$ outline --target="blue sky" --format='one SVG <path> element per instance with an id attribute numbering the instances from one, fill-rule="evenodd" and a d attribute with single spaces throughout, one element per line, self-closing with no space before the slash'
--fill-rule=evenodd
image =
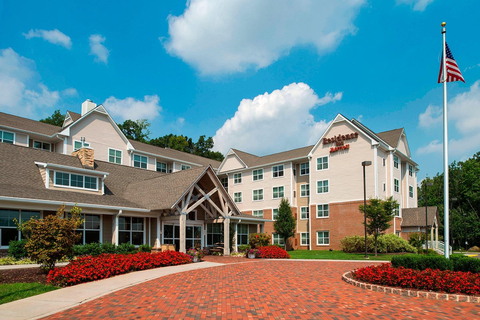
<path id="1" fill-rule="evenodd" d="M 442 172 L 442 87 L 437 82 L 441 50 L 441 21 L 447 21 L 447 41 L 467 83 L 448 83 L 450 160 L 465 160 L 480 149 L 480 44 L 477 33 L 480 2 L 474 0 L 452 1 L 445 0 L 321 1 L 223 1 L 219 0 L 107 2 L 91 1 L 20 1 L 0 0 L 0 111 L 37 119 L 46 117 L 55 110 L 80 112 L 80 104 L 87 99 L 104 104 L 117 122 L 127 119 L 147 118 L 152 124 L 150 139 L 170 133 L 186 135 L 196 139 L 201 135 L 214 136 L 217 150 L 224 153 L 231 147 L 261 155 L 313 144 L 337 113 L 359 120 L 376 132 L 405 127 L 413 159 L 419 163 L 419 179 Z"/>

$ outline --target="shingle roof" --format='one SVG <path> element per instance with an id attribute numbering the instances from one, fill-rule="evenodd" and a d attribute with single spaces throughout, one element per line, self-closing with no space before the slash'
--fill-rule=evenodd
<path id="1" fill-rule="evenodd" d="M 203 157 L 180 151 L 172 149 L 159 147 L 143 143 L 133 140 L 129 139 L 129 141 L 135 149 L 141 151 L 150 153 L 170 158 L 177 159 L 183 161 L 197 164 L 202 166 L 206 166 L 210 165 L 214 168 L 218 168 L 221 162 Z"/>
<path id="2" fill-rule="evenodd" d="M 396 129 L 383 132 L 377 133 L 378 138 L 379 137 L 389 145 L 394 148 L 396 148 L 400 139 L 401 135 L 403 131 L 403 128 L 398 128 L 400 129 Z"/>
<path id="3" fill-rule="evenodd" d="M 72 122 L 74 122 L 81 118 L 81 114 L 76 113 L 71 111 L 68 111 L 69 114 L 72 120 Z"/>
<path id="4" fill-rule="evenodd" d="M 422 227 L 426 225 L 425 216 L 425 207 L 421 207 L 417 208 L 406 208 L 402 209 L 402 227 L 418 227 L 416 226 Z M 440 224 L 438 213 L 438 207 L 427 207 L 427 221 L 429 226 L 433 225 L 434 217 L 436 217 L 437 224 Z"/>
<path id="5" fill-rule="evenodd" d="M 62 128 L 60 127 L 44 123 L 38 121 L 25 118 L 0 112 L 0 125 L 4 126 L 37 133 L 49 136 L 51 136 L 59 132 Z"/>
<path id="6" fill-rule="evenodd" d="M 276 163 L 289 160 L 301 158 L 306 158 L 314 146 L 309 146 L 291 150 L 269 155 L 264 156 L 260 157 L 238 150 L 232 149 L 241 159 L 248 167 L 260 166 L 272 163 Z"/>

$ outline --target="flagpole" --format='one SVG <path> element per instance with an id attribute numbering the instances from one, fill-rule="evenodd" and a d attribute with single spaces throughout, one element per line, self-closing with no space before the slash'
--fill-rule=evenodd
<path id="1" fill-rule="evenodd" d="M 446 42 L 445 38 L 446 34 L 445 23 L 444 21 L 441 25 L 442 25 L 443 46 L 442 63 L 443 71 L 443 127 L 444 131 L 443 142 L 443 153 L 444 175 L 444 228 L 445 258 L 449 258 L 450 254 L 449 233 L 449 174 L 448 151 L 448 132 L 447 109 L 447 81 L 446 58 Z"/>

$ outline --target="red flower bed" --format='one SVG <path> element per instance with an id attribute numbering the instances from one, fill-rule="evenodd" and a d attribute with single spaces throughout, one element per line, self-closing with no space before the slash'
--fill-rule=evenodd
<path id="1" fill-rule="evenodd" d="M 355 270 L 352 274 L 356 280 L 370 283 L 395 287 L 409 288 L 426 291 L 431 291 L 460 294 L 480 295 L 480 274 L 468 272 L 451 271 L 449 270 L 444 271 L 428 269 L 422 271 L 410 269 L 406 269 L 402 267 L 394 268 L 389 263 L 376 266 L 371 266 Z"/>
<path id="2" fill-rule="evenodd" d="M 98 280 L 121 274 L 130 273 L 128 272 L 150 269 L 159 267 L 177 265 L 191 263 L 191 258 L 187 255 L 183 253 L 172 251 L 166 251 L 158 253 L 151 253 L 145 252 L 127 255 L 125 254 L 104 254 L 96 256 L 86 256 L 73 261 L 64 267 L 56 268 L 50 271 L 47 278 L 48 283 L 57 286 L 70 286 L 86 282 Z"/>
<path id="3" fill-rule="evenodd" d="M 260 247 L 257 254 L 259 258 L 274 259 L 289 259 L 290 255 L 283 249 L 276 246 L 263 246 L 265 247 Z"/>

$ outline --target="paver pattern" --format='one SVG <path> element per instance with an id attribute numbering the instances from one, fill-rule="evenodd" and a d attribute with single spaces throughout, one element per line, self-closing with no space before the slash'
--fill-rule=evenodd
<path id="1" fill-rule="evenodd" d="M 341 280 L 341 275 L 345 272 L 366 265 L 362 262 L 298 261 L 293 260 L 277 261 L 255 259 L 253 263 L 232 263 L 217 267 L 180 273 L 160 278 L 125 289 L 48 317 L 48 319 L 480 319 L 480 304 L 432 300 L 401 296 L 369 291 L 349 285 Z M 217 262 L 234 258 L 217 258 Z M 250 260 L 234 259 L 241 262 Z"/>

